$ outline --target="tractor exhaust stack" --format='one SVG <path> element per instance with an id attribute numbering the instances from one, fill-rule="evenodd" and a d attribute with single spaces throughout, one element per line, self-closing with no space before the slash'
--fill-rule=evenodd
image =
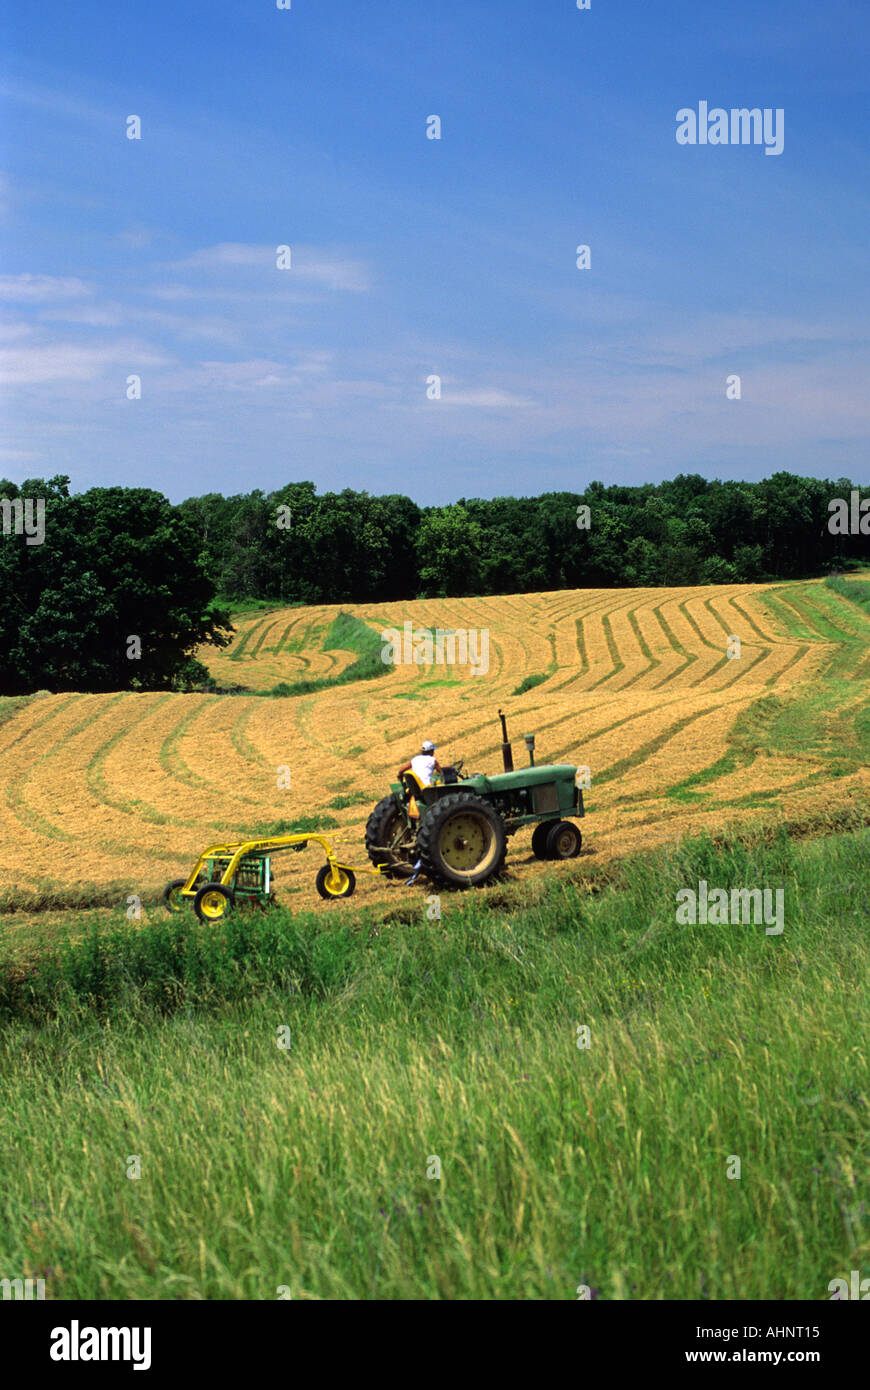
<path id="1" fill-rule="evenodd" d="M 511 745 L 508 739 L 506 724 L 506 718 L 503 712 L 499 709 L 498 714 L 501 721 L 502 729 L 502 750 L 504 769 L 505 772 L 513 772 L 514 768 Z"/>

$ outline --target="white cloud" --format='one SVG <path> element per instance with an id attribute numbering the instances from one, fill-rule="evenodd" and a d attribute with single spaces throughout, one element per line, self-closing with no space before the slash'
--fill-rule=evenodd
<path id="1" fill-rule="evenodd" d="M 47 87 L 10 80 L 0 80 L 0 97 L 12 103 L 20 105 L 58 117 L 65 121 L 80 121 L 101 126 L 106 130 L 119 127 L 119 118 L 116 110 L 101 108 L 72 96 L 55 86 Z M 120 131 L 124 133 L 123 116 L 120 122 Z"/>
<path id="2" fill-rule="evenodd" d="M 57 382 L 88 382 L 97 380 L 109 370 L 138 374 L 143 367 L 165 366 L 169 360 L 132 341 L 120 341 L 113 344 L 89 347 L 67 343 L 34 345 L 23 348 L 0 350 L 0 383 L 10 386 L 26 386 Z"/>
<path id="3" fill-rule="evenodd" d="M 362 292 L 370 289 L 370 279 L 367 268 L 359 259 L 327 253 L 305 245 L 291 245 L 291 269 L 279 271 L 276 265 L 278 244 L 223 243 L 198 250 L 188 257 L 171 263 L 173 269 L 225 270 L 230 269 L 258 269 L 279 275 L 290 283 L 294 281 L 335 290 Z"/>
<path id="4" fill-rule="evenodd" d="M 151 244 L 157 234 L 150 228 L 143 226 L 133 226 L 118 234 L 118 240 L 124 245 L 133 250 L 143 249 Z"/>
<path id="5" fill-rule="evenodd" d="M 35 331 L 32 325 L 19 320 L 15 321 L 10 320 L 5 322 L 0 322 L 0 341 L 13 341 L 25 338 L 32 337 Z"/>
<path id="6" fill-rule="evenodd" d="M 148 292 L 158 298 L 170 301 L 181 301 L 200 297 L 200 292 L 181 284 L 169 284 L 149 288 Z"/>
<path id="7" fill-rule="evenodd" d="M 334 354 L 328 351 L 320 350 L 314 350 L 302 361 L 294 365 L 295 373 L 315 376 L 319 376 L 328 372 L 334 360 Z"/>
<path id="8" fill-rule="evenodd" d="M 163 312 L 138 308 L 130 311 L 128 317 L 139 326 L 150 326 L 167 331 L 185 339 L 205 338 L 212 345 L 222 344 L 227 347 L 238 347 L 243 335 L 239 327 L 229 319 L 221 316 Z"/>
<path id="9" fill-rule="evenodd" d="M 39 454 L 33 451 L 0 447 L 0 461 L 7 462 L 19 462 L 39 458 Z"/>
<path id="10" fill-rule="evenodd" d="M 242 243 L 223 243 L 197 250 L 188 257 L 172 263 L 175 268 L 204 268 L 269 266 L 275 264 L 276 251 L 274 247 Z"/>
<path id="11" fill-rule="evenodd" d="M 64 299 L 81 297 L 90 293 L 90 287 L 78 277 L 58 277 L 27 273 L 15 275 L 0 275 L 0 299 L 26 303 L 41 303 L 60 298 Z"/>
<path id="12" fill-rule="evenodd" d="M 216 389 L 222 393 L 228 391 L 242 391 L 286 383 L 286 369 L 283 364 L 265 359 L 254 359 L 239 361 L 204 361 L 175 370 L 163 379 L 161 389 L 186 393 Z"/>
<path id="13" fill-rule="evenodd" d="M 533 401 L 528 398 L 495 388 L 482 388 L 473 390 L 455 391 L 443 391 L 442 402 L 448 405 L 458 405 L 482 408 L 527 407 L 533 405 Z"/>
<path id="14" fill-rule="evenodd" d="M 55 307 L 41 312 L 38 316 L 40 322 L 62 322 L 82 325 L 88 327 L 113 327 L 121 325 L 124 321 L 125 315 L 120 306 L 108 304 L 102 308 L 92 305 L 77 307 L 73 306 Z"/>

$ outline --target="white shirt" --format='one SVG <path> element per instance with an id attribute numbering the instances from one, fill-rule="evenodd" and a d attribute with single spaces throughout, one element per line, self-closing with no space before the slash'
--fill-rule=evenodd
<path id="1" fill-rule="evenodd" d="M 411 761 L 411 770 L 418 778 L 424 787 L 431 785 L 436 763 L 435 755 L 428 754 L 421 754 L 414 757 Z"/>

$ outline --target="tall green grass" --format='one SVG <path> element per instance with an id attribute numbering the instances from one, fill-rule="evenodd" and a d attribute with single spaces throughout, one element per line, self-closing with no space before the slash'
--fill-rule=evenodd
<path id="1" fill-rule="evenodd" d="M 427 894 L 399 890 L 391 922 L 338 903 L 306 916 L 274 911 L 203 929 L 189 915 L 137 928 L 122 918 L 4 974 L 0 1044 L 0 1236 L 4 1274 L 45 1276 L 48 1298 L 274 1298 L 282 1285 L 298 1298 L 575 1298 L 579 1283 L 601 1298 L 826 1299 L 831 1278 L 868 1263 L 868 911 L 866 885 L 870 831 L 813 841 L 689 842 L 572 883 L 558 871 L 528 887 L 441 897 L 442 919 L 427 918 Z M 712 886 L 784 887 L 785 931 L 773 938 L 760 926 L 676 926 L 675 892 L 704 878 Z M 578 1049 L 578 1024 L 590 1028 L 589 1049 Z"/>
<path id="2" fill-rule="evenodd" d="M 870 617 L 870 579 L 865 578 L 857 579 L 845 579 L 839 576 L 830 575 L 825 581 L 826 587 L 832 590 L 840 596 L 858 604 Z"/>

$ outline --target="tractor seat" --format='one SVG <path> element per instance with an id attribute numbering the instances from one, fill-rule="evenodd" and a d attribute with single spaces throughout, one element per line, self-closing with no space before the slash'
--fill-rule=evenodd
<path id="1" fill-rule="evenodd" d="M 425 805 L 431 805 L 438 797 L 437 789 L 432 785 L 424 787 L 420 780 L 414 772 L 409 770 L 401 775 L 401 782 L 408 797 L 414 797 Z"/>

